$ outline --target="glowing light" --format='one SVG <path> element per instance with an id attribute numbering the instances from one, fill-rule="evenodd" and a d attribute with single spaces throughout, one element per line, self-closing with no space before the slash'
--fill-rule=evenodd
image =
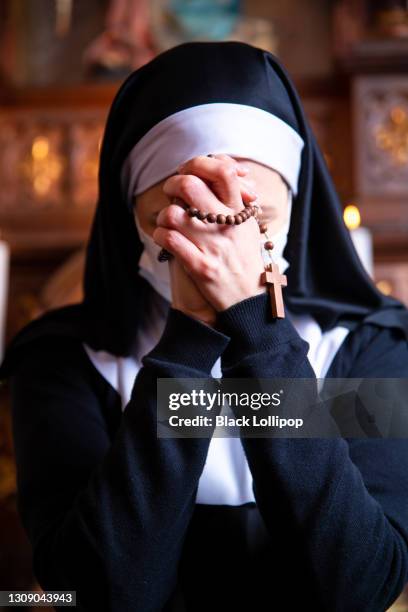
<path id="1" fill-rule="evenodd" d="M 385 295 L 390 295 L 392 291 L 392 286 L 390 282 L 386 280 L 381 280 L 376 283 L 377 288 Z"/>
<path id="2" fill-rule="evenodd" d="M 49 142 L 47 138 L 43 137 L 36 137 L 33 142 L 31 152 L 33 159 L 38 160 L 44 160 L 49 154 Z"/>
<path id="3" fill-rule="evenodd" d="M 33 182 L 34 190 L 35 190 L 37 194 L 42 195 L 46 194 L 49 190 L 51 186 L 51 182 L 50 179 L 45 176 L 40 175 L 35 178 Z"/>
<path id="4" fill-rule="evenodd" d="M 343 215 L 344 220 L 346 227 L 350 230 L 356 229 L 360 226 L 361 222 L 361 218 L 360 213 L 358 207 L 353 204 L 350 204 L 345 207 Z"/>

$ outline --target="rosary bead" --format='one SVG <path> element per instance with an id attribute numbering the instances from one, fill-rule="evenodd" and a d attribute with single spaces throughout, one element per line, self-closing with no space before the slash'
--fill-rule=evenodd
<path id="1" fill-rule="evenodd" d="M 197 216 L 198 219 L 202 221 L 206 219 L 207 213 L 203 211 L 199 211 L 196 216 Z"/>
<path id="2" fill-rule="evenodd" d="M 260 233 L 262 233 L 262 234 L 267 232 L 268 228 L 266 224 L 260 224 L 259 227 Z"/>
<path id="3" fill-rule="evenodd" d="M 226 220 L 226 224 L 230 225 L 234 225 L 235 221 L 234 216 L 230 215 L 227 215 Z"/>
<path id="4" fill-rule="evenodd" d="M 226 216 L 222 214 L 218 214 L 216 220 L 218 224 L 225 224 L 226 220 Z"/>
<path id="5" fill-rule="evenodd" d="M 190 217 L 196 217 L 199 211 L 197 208 L 192 208 L 190 207 L 187 212 Z"/>
<path id="6" fill-rule="evenodd" d="M 236 214 L 234 218 L 236 226 L 237 225 L 238 225 L 242 223 L 242 216 L 241 218 L 240 214 Z"/>
<path id="7" fill-rule="evenodd" d="M 248 219 L 248 215 L 245 209 L 243 210 L 239 212 L 241 213 L 239 213 L 243 221 L 247 220 Z"/>
<path id="8" fill-rule="evenodd" d="M 215 223 L 217 220 L 217 215 L 214 213 L 208 213 L 207 216 L 207 221 L 210 223 Z"/>
<path id="9" fill-rule="evenodd" d="M 172 256 L 166 249 L 162 248 L 157 258 L 159 262 L 163 262 L 168 261 L 172 259 Z"/>
<path id="10" fill-rule="evenodd" d="M 274 245 L 272 241 L 269 241 L 265 242 L 264 246 L 265 250 L 272 250 L 274 247 Z"/>

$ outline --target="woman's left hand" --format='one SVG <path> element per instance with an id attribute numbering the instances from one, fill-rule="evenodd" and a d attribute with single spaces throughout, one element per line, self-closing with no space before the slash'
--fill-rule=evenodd
<path id="1" fill-rule="evenodd" d="M 153 235 L 155 242 L 174 255 L 194 281 L 202 294 L 217 311 L 221 311 L 249 297 L 265 292 L 265 288 L 260 279 L 264 266 L 260 248 L 260 235 L 257 221 L 252 217 L 243 223 L 235 226 L 212 224 L 190 217 L 182 207 L 173 204 L 162 209 L 157 218 L 157 227 Z M 242 181 L 236 172 L 237 162 L 228 156 L 223 155 L 215 157 L 198 156 L 187 162 L 179 171 L 183 173 L 172 176 L 163 184 L 163 190 L 168 196 L 180 198 L 189 205 L 205 211 L 220 214 L 236 214 L 243 206 L 243 198 L 251 202 L 254 198 L 250 193 L 242 195 Z"/>

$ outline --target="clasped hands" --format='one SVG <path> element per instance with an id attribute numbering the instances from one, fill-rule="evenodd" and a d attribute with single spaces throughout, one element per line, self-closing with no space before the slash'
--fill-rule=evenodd
<path id="1" fill-rule="evenodd" d="M 215 325 L 217 313 L 247 298 L 266 292 L 260 280 L 264 266 L 260 248 L 260 234 L 257 221 L 252 217 L 240 225 L 233 226 L 212 224 L 190 217 L 180 205 L 170 203 L 178 197 L 189 205 L 208 212 L 227 215 L 237 213 L 245 202 L 251 202 L 257 198 L 247 177 L 248 169 L 242 164 L 227 155 L 214 155 L 213 157 L 199 156 L 193 158 L 178 168 L 179 173 L 168 178 L 162 188 L 169 201 L 169 205 L 162 209 L 157 218 L 157 226 L 153 234 L 155 242 L 175 256 L 169 262 L 172 292 L 172 307 L 209 325 Z"/>

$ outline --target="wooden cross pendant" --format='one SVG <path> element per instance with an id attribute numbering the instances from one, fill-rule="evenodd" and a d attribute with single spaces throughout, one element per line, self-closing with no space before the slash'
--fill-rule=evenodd
<path id="1" fill-rule="evenodd" d="M 287 278 L 285 274 L 280 274 L 278 265 L 275 262 L 267 266 L 266 270 L 262 273 L 261 278 L 262 283 L 268 285 L 271 300 L 272 312 L 273 317 L 278 318 L 284 318 L 285 314 L 282 291 L 282 287 L 287 285 Z"/>

